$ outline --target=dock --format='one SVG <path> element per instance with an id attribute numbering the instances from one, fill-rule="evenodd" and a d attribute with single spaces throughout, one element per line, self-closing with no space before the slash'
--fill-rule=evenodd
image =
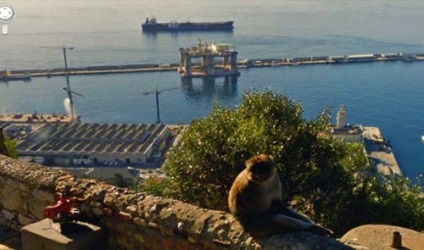
<path id="1" fill-rule="evenodd" d="M 362 143 L 365 149 L 367 158 L 368 158 L 370 163 L 375 169 L 375 171 L 385 176 L 392 176 L 397 175 L 402 176 L 402 173 L 393 153 L 390 142 L 384 138 L 379 128 L 375 127 L 359 125 L 351 125 L 346 123 L 347 112 L 344 105 L 342 103 L 337 114 L 337 124 L 331 127 L 331 132 L 334 138 L 338 138 L 348 142 Z"/>
<path id="2" fill-rule="evenodd" d="M 387 176 L 391 176 L 396 175 L 402 176 L 402 173 L 391 148 L 390 142 L 385 139 L 382 134 L 378 127 L 364 127 L 363 134 L 363 138 L 365 149 L 370 160 L 373 166 L 375 166 L 377 171 L 382 174 Z"/>
<path id="3" fill-rule="evenodd" d="M 0 114 L 0 123 L 68 123 L 72 122 L 71 118 L 69 115 L 65 114 L 39 114 L 36 112 L 32 113 L 34 114 L 15 113 L 9 114 L 6 113 Z M 78 117 L 77 121 L 79 121 L 81 117 Z"/>
<path id="4" fill-rule="evenodd" d="M 192 70 L 189 74 L 188 68 L 183 64 L 187 63 L 184 56 L 180 58 L 180 63 L 142 64 L 120 65 L 93 66 L 77 68 L 68 68 L 68 72 L 64 68 L 46 69 L 16 70 L 9 70 L 9 78 L 16 78 L 23 77 L 26 81 L 33 77 L 50 77 L 72 75 L 108 74 L 129 73 L 160 72 L 178 71 L 184 75 L 195 77 L 197 76 L 201 77 L 205 75 L 229 75 L 240 74 L 237 70 L 243 68 L 291 66 L 322 64 L 331 65 L 342 65 L 354 63 L 391 62 L 401 61 L 406 63 L 424 61 L 424 53 L 405 54 L 400 52 L 396 53 L 376 54 L 366 54 L 335 56 L 316 56 L 288 58 L 284 57 L 276 58 L 262 58 L 237 60 L 237 52 L 233 53 L 230 50 L 228 55 L 218 54 L 212 56 L 222 56 L 225 62 L 216 62 L 207 60 L 206 54 L 196 54 L 197 57 L 202 57 L 206 59 L 201 59 L 201 62 L 195 62 L 190 65 Z M 203 69 L 199 74 L 197 69 L 202 68 L 207 68 L 207 72 Z M 185 48 L 181 51 L 185 52 Z"/>

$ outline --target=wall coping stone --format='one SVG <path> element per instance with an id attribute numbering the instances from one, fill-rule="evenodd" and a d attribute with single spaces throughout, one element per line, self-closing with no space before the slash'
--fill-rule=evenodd
<path id="1" fill-rule="evenodd" d="M 36 200 L 40 199 L 46 199 L 50 194 L 54 197 L 65 186 L 71 187 L 71 196 L 75 197 L 75 204 L 79 205 L 80 210 L 89 217 L 98 221 L 102 226 L 108 230 L 108 244 L 111 249 L 231 249 L 289 249 L 290 244 L 297 246 L 324 246 L 334 249 L 350 249 L 335 239 L 324 237 L 306 232 L 290 233 L 274 236 L 269 239 L 255 239 L 245 232 L 241 226 L 232 215 L 224 211 L 208 210 L 176 200 L 149 195 L 145 193 L 138 193 L 131 190 L 110 185 L 103 182 L 90 179 L 78 178 L 67 172 L 24 162 L 0 155 L 0 194 L 4 187 L 4 182 L 11 181 L 18 183 L 24 187 L 20 188 L 22 204 L 13 211 L 5 210 L 2 203 L 6 197 L 0 197 L 0 210 L 4 210 L 3 214 L 13 214 L 7 218 L 0 218 L 0 222 L 15 229 L 20 229 L 24 226 L 21 222 L 29 223 L 32 217 L 35 223 L 41 215 L 43 207 L 39 205 L 31 210 L 26 207 L 35 200 L 49 206 L 49 200 Z M 41 195 L 31 195 L 41 191 Z M 310 249 L 321 249 L 319 248 L 306 248 Z"/>

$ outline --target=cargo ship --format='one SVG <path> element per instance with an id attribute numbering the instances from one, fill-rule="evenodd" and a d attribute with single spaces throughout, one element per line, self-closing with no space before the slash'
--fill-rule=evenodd
<path id="1" fill-rule="evenodd" d="M 152 16 L 151 18 L 147 17 L 145 21 L 141 26 L 143 32 L 161 32 L 163 31 L 168 32 L 191 31 L 233 31 L 233 25 L 234 21 L 210 22 L 192 22 L 188 21 L 184 22 L 176 22 L 174 21 L 166 23 L 158 23 L 155 17 Z"/>

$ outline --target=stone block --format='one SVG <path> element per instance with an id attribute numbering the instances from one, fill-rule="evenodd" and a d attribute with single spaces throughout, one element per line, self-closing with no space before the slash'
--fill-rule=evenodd
<path id="1" fill-rule="evenodd" d="M 1 196 L 2 198 L 1 204 L 7 209 L 12 211 L 17 209 L 22 205 L 23 201 L 23 200 L 19 191 L 17 188 L 17 184 L 15 188 L 9 185 L 6 185 L 2 192 Z"/>
<path id="2" fill-rule="evenodd" d="M 53 193 L 49 192 L 43 190 L 35 189 L 32 191 L 32 195 L 38 200 L 47 202 L 51 203 L 55 201 L 55 198 Z"/>
<path id="3" fill-rule="evenodd" d="M 76 222 L 71 226 L 75 227 L 75 232 L 69 233 L 61 233 L 60 226 L 59 224 L 51 222 L 51 219 L 45 219 L 26 226 L 21 229 L 22 242 L 23 246 L 23 250 L 77 250 L 100 249 L 107 249 L 107 235 L 106 230 L 92 224 L 80 222 Z"/>

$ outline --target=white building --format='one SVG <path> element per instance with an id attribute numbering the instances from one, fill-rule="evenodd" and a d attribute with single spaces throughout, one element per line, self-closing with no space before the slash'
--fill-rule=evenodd
<path id="1" fill-rule="evenodd" d="M 167 125 L 161 124 L 115 124 L 61 123 L 47 123 L 31 133 L 27 138 L 18 144 L 18 152 L 20 157 L 44 157 L 46 164 L 61 165 L 100 165 L 111 166 L 140 164 L 147 163 L 153 158 L 161 157 L 161 153 L 171 144 L 176 135 L 171 131 Z"/>

